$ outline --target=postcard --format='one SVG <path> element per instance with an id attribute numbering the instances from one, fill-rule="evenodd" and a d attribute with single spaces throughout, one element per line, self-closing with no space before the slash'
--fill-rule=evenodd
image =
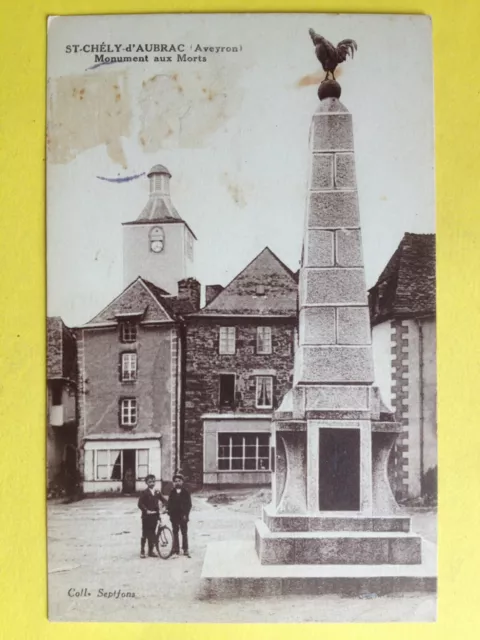
<path id="1" fill-rule="evenodd" d="M 434 148 L 431 21 L 427 16 L 311 14 L 160 14 L 50 17 L 48 27 L 47 146 L 47 476 L 49 619 L 61 621 L 233 622 L 384 622 L 435 621 L 437 597 L 437 462 Z"/>

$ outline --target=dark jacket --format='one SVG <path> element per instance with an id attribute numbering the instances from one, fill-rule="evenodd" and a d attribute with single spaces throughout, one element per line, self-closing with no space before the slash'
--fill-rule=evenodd
<path id="1" fill-rule="evenodd" d="M 147 515 L 146 511 L 155 511 L 157 514 L 159 511 L 159 502 L 166 506 L 167 500 L 157 491 L 153 496 L 151 492 L 147 487 L 141 494 L 138 501 L 138 507 L 142 512 L 142 517 Z"/>
<path id="2" fill-rule="evenodd" d="M 180 520 L 186 517 L 188 518 L 192 505 L 190 493 L 183 486 L 181 490 L 178 494 L 176 488 L 172 489 L 168 499 L 167 508 L 169 515 L 172 520 Z"/>

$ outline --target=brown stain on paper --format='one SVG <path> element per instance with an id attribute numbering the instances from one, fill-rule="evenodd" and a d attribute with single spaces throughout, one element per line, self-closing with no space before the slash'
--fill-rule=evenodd
<path id="1" fill-rule="evenodd" d="M 69 163 L 79 154 L 87 150 L 104 144 L 111 160 L 125 168 L 127 164 L 121 141 L 122 136 L 128 137 L 130 133 L 131 119 L 131 107 L 128 95 L 126 74 L 122 72 L 107 72 L 94 74 L 63 76 L 49 81 L 48 94 L 48 129 L 47 144 L 50 162 L 57 164 Z"/>
<path id="2" fill-rule="evenodd" d="M 235 204 L 242 208 L 243 208 L 247 205 L 245 184 L 241 186 L 241 184 L 231 178 L 228 173 L 224 173 L 221 177 L 221 181 L 226 187 L 228 192 Z"/>
<path id="3" fill-rule="evenodd" d="M 159 73 L 143 81 L 139 97 L 140 115 L 139 141 L 146 152 L 155 152 L 163 148 L 198 148 L 206 145 L 211 135 L 225 123 L 236 111 L 244 96 L 237 83 L 238 74 L 219 66 L 210 65 L 195 73 L 187 69 L 167 74 Z"/>
<path id="4" fill-rule="evenodd" d="M 306 75 L 302 77 L 297 81 L 296 86 L 298 87 L 302 87 L 320 84 L 326 77 L 326 73 L 322 71 L 318 71 L 313 74 Z M 342 71 L 341 67 L 337 67 L 335 71 L 335 77 L 337 78 L 342 75 Z"/>

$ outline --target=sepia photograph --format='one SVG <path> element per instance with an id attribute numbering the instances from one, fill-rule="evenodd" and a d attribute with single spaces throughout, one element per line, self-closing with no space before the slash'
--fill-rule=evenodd
<path id="1" fill-rule="evenodd" d="M 434 122 L 431 20 L 426 15 L 298 14 L 170 14 L 49 17 L 47 41 L 47 428 L 48 613 L 51 621 L 281 623 L 436 622 L 437 609 L 437 413 Z"/>

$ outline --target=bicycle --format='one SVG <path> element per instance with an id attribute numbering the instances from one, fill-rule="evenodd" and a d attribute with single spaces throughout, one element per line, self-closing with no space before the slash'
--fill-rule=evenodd
<path id="1" fill-rule="evenodd" d="M 173 547 L 173 534 L 171 528 L 167 525 L 162 523 L 162 514 L 159 514 L 159 517 L 157 525 L 155 534 L 156 538 L 155 546 L 158 554 L 162 559 L 168 559 L 172 555 Z"/>

